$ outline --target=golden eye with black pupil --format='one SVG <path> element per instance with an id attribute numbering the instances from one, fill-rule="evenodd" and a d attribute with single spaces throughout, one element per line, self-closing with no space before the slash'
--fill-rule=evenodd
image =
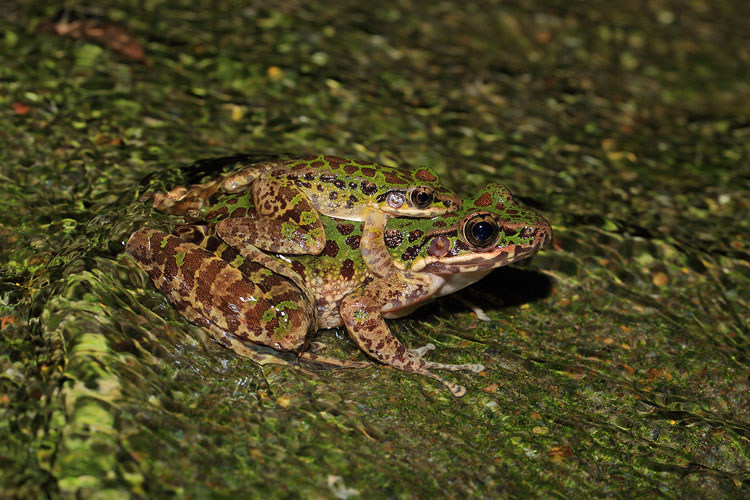
<path id="1" fill-rule="evenodd" d="M 476 215 L 467 221 L 464 227 L 464 236 L 467 242 L 476 247 L 483 248 L 495 244 L 499 231 L 498 225 L 494 218 L 488 215 Z"/>
<path id="2" fill-rule="evenodd" d="M 411 193 L 410 198 L 415 207 L 420 208 L 425 208 L 431 205 L 433 201 L 434 197 L 433 191 L 431 189 L 424 187 L 419 187 L 414 189 Z"/>

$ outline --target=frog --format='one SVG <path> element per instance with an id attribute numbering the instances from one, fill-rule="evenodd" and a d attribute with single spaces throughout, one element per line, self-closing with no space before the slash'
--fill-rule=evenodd
<path id="1" fill-rule="evenodd" d="M 430 217 L 461 209 L 461 199 L 452 191 L 441 184 L 435 171 L 427 167 L 411 170 L 331 155 L 318 154 L 292 160 L 275 160 L 245 165 L 237 171 L 191 188 L 179 187 L 167 193 L 156 193 L 154 207 L 162 211 L 198 217 L 201 209 L 214 210 L 209 202 L 217 192 L 226 194 L 250 192 L 255 210 L 252 216 L 237 207 L 227 207 L 228 215 L 216 224 L 215 230 L 226 243 L 241 251 L 243 257 L 258 261 L 267 261 L 264 252 L 319 255 L 323 251 L 327 241 L 319 215 L 364 222 L 360 252 L 365 263 L 376 275 L 385 276 L 392 271 L 392 262 L 383 243 L 384 226 L 390 218 L 399 216 Z M 220 163 L 243 162 L 243 155 L 213 160 Z M 287 278 L 296 279 L 287 273 Z"/>
<path id="2" fill-rule="evenodd" d="M 150 276 L 155 285 L 187 319 L 206 328 L 215 340 L 239 354 L 262 364 L 271 363 L 293 365 L 300 359 L 319 361 L 342 367 L 362 367 L 364 362 L 331 359 L 318 355 L 321 346 L 309 340 L 317 330 L 344 326 L 350 338 L 368 357 L 396 369 L 425 376 L 440 382 L 456 397 L 464 396 L 466 388 L 437 374 L 434 370 L 481 372 L 486 368 L 480 364 L 449 364 L 426 360 L 425 356 L 435 345 L 409 349 L 390 331 L 385 320 L 405 316 L 427 302 L 459 290 L 479 280 L 496 268 L 526 259 L 540 250 L 552 239 L 552 229 L 546 219 L 532 211 L 515 204 L 509 190 L 498 184 L 488 184 L 457 211 L 428 218 L 399 217 L 388 219 L 382 239 L 394 270 L 385 276 L 378 275 L 365 264 L 360 248 L 365 223 L 320 215 L 326 240 L 325 250 L 318 255 L 267 253 L 268 258 L 298 276 L 298 281 L 293 281 L 253 260 L 244 258 L 213 230 L 214 222 L 184 226 L 173 234 L 146 228 L 135 230 L 125 248 L 137 265 Z M 294 362 L 284 361 L 271 354 L 260 354 L 252 347 L 259 345 L 298 356 Z M 245 196 L 246 211 L 253 208 Z M 224 216 L 220 210 L 215 216 L 217 220 Z M 225 202 L 233 204 L 231 195 Z"/>

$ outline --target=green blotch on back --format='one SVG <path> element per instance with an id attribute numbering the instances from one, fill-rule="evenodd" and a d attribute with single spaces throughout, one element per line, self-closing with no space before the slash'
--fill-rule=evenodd
<path id="1" fill-rule="evenodd" d="M 292 204 L 290 205 L 295 205 L 303 201 L 306 198 L 301 194 L 303 193 L 297 193 L 292 199 L 290 203 Z"/>
<path id="2" fill-rule="evenodd" d="M 295 302 L 289 301 L 283 301 L 277 305 L 276 308 L 278 311 L 282 311 L 286 309 L 292 310 L 296 310 L 300 308 L 299 307 Z"/>
<path id="3" fill-rule="evenodd" d="M 283 238 L 294 239 L 296 231 L 300 228 L 296 224 L 288 223 L 283 223 L 281 227 L 281 233 Z"/>
<path id="4" fill-rule="evenodd" d="M 273 320 L 275 316 L 275 312 L 274 309 L 270 308 L 265 311 L 261 317 L 261 321 L 265 323 L 267 323 Z"/>
<path id="5" fill-rule="evenodd" d="M 300 222 L 304 225 L 314 225 L 318 221 L 318 217 L 317 212 L 311 211 L 304 211 L 301 213 Z"/>
<path id="6" fill-rule="evenodd" d="M 161 248 L 165 248 L 167 246 L 168 242 L 168 236 L 166 236 L 161 240 L 160 245 Z"/>
<path id="7" fill-rule="evenodd" d="M 186 256 L 186 252 L 178 252 L 173 256 L 175 257 L 175 261 L 178 267 L 182 267 L 183 264 Z"/>
<path id="8" fill-rule="evenodd" d="M 361 321 L 367 321 L 369 318 L 369 313 L 368 313 L 364 311 L 355 311 L 353 315 L 356 320 Z"/>

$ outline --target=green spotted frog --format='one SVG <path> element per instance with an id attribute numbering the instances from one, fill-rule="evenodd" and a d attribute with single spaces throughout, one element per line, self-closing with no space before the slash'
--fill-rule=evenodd
<path id="1" fill-rule="evenodd" d="M 237 353 L 261 363 L 285 363 L 272 355 L 261 354 L 252 348 L 253 343 L 295 353 L 300 357 L 346 367 L 355 367 L 363 364 L 325 358 L 313 352 L 319 345 L 309 343 L 310 335 L 317 330 L 344 325 L 351 338 L 367 355 L 394 368 L 427 376 L 440 381 L 456 396 L 464 395 L 466 389 L 436 374 L 432 370 L 454 370 L 481 371 L 485 367 L 475 364 L 454 365 L 428 361 L 423 356 L 432 346 L 409 350 L 390 332 L 384 319 L 404 316 L 426 301 L 451 293 L 479 280 L 493 269 L 530 257 L 551 240 L 551 228 L 547 221 L 535 213 L 514 204 L 510 192 L 502 186 L 494 184 L 488 186 L 456 212 L 429 218 L 391 218 L 384 226 L 383 240 L 393 271 L 382 277 L 366 266 L 362 256 L 363 223 L 320 215 L 326 241 L 323 251 L 317 255 L 265 254 L 275 267 L 242 257 L 213 231 L 215 224 L 181 226 L 175 235 L 145 228 L 133 232 L 126 246 L 128 253 L 186 318 L 206 328 L 216 340 Z M 253 209 L 248 198 L 230 194 L 221 202 L 231 205 L 243 202 L 249 214 Z M 217 220 L 226 216 L 220 208 L 213 213 Z M 295 274 L 295 281 L 285 278 L 290 273 Z M 276 268 L 286 269 L 284 274 L 275 272 Z"/>
<path id="2" fill-rule="evenodd" d="M 320 154 L 296 160 L 274 161 L 248 165 L 236 172 L 190 189 L 180 188 L 155 196 L 155 207 L 163 211 L 198 216 L 202 209 L 216 211 L 209 203 L 215 193 L 238 193 L 250 191 L 255 211 L 249 214 L 243 207 L 224 205 L 225 216 L 214 229 L 226 243 L 240 250 L 245 258 L 268 262 L 263 251 L 289 254 L 321 254 L 327 241 L 320 215 L 364 222 L 360 251 L 366 265 L 376 274 L 384 277 L 392 271 L 392 264 L 383 242 L 383 232 L 388 218 L 397 216 L 430 217 L 461 209 L 461 200 L 455 193 L 440 184 L 435 172 L 425 166 L 414 171 L 329 155 Z"/>

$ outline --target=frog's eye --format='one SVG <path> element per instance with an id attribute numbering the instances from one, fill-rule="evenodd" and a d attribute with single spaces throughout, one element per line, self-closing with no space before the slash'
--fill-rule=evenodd
<path id="1" fill-rule="evenodd" d="M 488 215 L 476 215 L 467 221 L 464 227 L 464 236 L 466 241 L 475 247 L 484 248 L 492 245 L 497 241 L 497 237 L 499 233 L 499 228 L 495 219 Z"/>
<path id="2" fill-rule="evenodd" d="M 433 191 L 429 188 L 423 187 L 419 187 L 414 189 L 411 193 L 410 198 L 414 206 L 418 208 L 427 208 L 432 204 L 434 197 Z"/>

